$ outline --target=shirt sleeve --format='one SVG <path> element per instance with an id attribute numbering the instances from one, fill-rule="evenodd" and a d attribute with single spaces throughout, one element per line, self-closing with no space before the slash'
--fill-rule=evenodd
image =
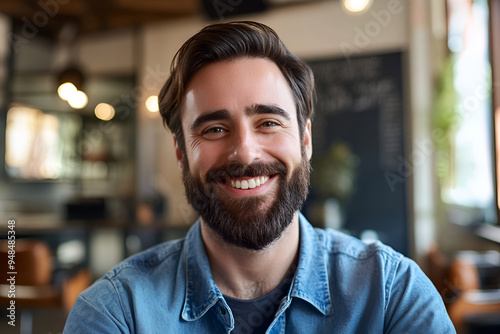
<path id="1" fill-rule="evenodd" d="M 131 333 L 128 325 L 121 304 L 119 296 L 112 282 L 106 278 L 102 278 L 94 283 L 90 288 L 80 294 L 70 312 L 65 325 L 63 333 L 73 334 L 86 333 Z"/>
<path id="2" fill-rule="evenodd" d="M 448 315 L 442 299 L 440 295 L 432 283 L 422 271 L 415 262 L 407 258 L 403 258 L 396 269 L 392 282 L 389 282 L 387 287 L 389 299 L 386 307 L 385 320 L 385 333 L 410 333 L 414 334 L 423 333 L 456 333 L 455 329 Z"/>

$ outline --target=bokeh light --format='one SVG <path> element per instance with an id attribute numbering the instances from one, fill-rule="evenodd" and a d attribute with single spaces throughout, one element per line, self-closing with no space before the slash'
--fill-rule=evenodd
<path id="1" fill-rule="evenodd" d="M 94 112 L 96 117 L 102 120 L 107 121 L 111 120 L 115 115 L 115 109 L 110 104 L 104 103 L 100 103 L 95 107 Z"/>
<path id="2" fill-rule="evenodd" d="M 154 95 L 149 97 L 148 98 L 146 101 L 146 108 L 151 112 L 158 112 L 159 110 L 158 100 L 158 96 Z"/>
<path id="3" fill-rule="evenodd" d="M 80 109 L 84 108 L 87 104 L 88 102 L 88 98 L 86 94 L 81 91 L 77 91 L 73 94 L 72 94 L 68 100 L 69 105 L 73 108 L 76 109 Z"/>
<path id="4" fill-rule="evenodd" d="M 68 101 L 71 97 L 71 96 L 77 92 L 77 89 L 75 85 L 69 82 L 65 82 L 59 86 L 57 91 L 60 98 L 66 101 Z"/>
<path id="5" fill-rule="evenodd" d="M 361 13 L 368 9 L 371 5 L 373 0 L 343 0 L 342 3 L 345 9 L 350 12 L 355 13 Z"/>

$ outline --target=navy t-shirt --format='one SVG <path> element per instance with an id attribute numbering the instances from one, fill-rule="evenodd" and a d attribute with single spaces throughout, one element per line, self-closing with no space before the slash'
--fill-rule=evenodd
<path id="1" fill-rule="evenodd" d="M 272 322 L 283 298 L 287 295 L 293 277 L 294 269 L 283 281 L 279 286 L 267 294 L 258 298 L 249 300 L 243 300 L 225 296 L 224 297 L 232 311 L 235 321 L 235 327 L 232 333 L 237 334 L 265 333 L 269 326 Z"/>

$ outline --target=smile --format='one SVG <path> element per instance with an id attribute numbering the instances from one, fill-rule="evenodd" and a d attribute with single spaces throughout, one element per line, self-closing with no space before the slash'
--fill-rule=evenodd
<path id="1" fill-rule="evenodd" d="M 268 181 L 270 177 L 268 176 L 258 176 L 260 177 L 249 178 L 251 179 L 239 180 L 235 179 L 230 181 L 229 183 L 231 187 L 244 190 L 249 189 L 253 189 L 260 186 L 264 184 Z"/>

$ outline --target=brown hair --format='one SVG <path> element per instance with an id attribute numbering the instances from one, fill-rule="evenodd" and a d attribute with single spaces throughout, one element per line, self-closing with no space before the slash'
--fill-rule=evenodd
<path id="1" fill-rule="evenodd" d="M 306 63 L 288 51 L 274 30 L 263 24 L 250 21 L 238 21 L 240 22 L 221 23 L 209 25 L 185 42 L 176 54 L 171 64 L 171 75 L 159 93 L 159 109 L 164 123 L 176 137 L 181 151 L 185 152 L 184 139 L 180 117 L 180 108 L 187 85 L 192 76 L 206 64 L 241 57 L 257 57 L 269 59 L 275 63 L 282 72 L 292 91 L 296 107 L 300 136 L 302 137 L 307 120 L 312 118 L 314 97 L 314 80 L 312 71 Z"/>

